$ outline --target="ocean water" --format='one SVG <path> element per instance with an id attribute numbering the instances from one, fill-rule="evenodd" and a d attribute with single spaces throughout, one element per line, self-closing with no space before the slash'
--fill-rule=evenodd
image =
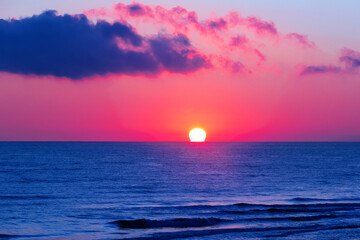
<path id="1" fill-rule="evenodd" d="M 0 239 L 175 239 L 360 239 L 360 143 L 168 143 L 81 143 L 69 142 L 31 143 L 1 142 L 0 147 Z"/>

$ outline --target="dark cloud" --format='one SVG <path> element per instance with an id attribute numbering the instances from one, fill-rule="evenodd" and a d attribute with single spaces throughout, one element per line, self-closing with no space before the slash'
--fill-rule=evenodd
<path id="1" fill-rule="evenodd" d="M 128 8 L 129 13 L 132 15 L 141 15 L 145 14 L 145 10 L 140 4 L 134 3 L 132 4 L 127 6 Z"/>
<path id="2" fill-rule="evenodd" d="M 143 41 L 142 37 L 137 34 L 129 27 L 120 23 L 116 22 L 113 24 L 104 21 L 100 21 L 95 25 L 98 31 L 102 33 L 105 37 L 112 38 L 117 37 L 121 37 L 123 41 L 125 41 L 128 43 L 130 43 L 135 46 L 141 46 Z"/>
<path id="3" fill-rule="evenodd" d="M 209 64 L 205 57 L 200 54 L 195 50 L 190 47 L 190 43 L 189 39 L 185 36 L 181 34 L 175 37 L 162 35 L 150 40 L 150 44 L 155 57 L 156 57 L 166 70 L 173 72 L 185 73 L 189 72 L 194 71 L 200 68 L 204 68 L 209 66 Z"/>
<path id="4" fill-rule="evenodd" d="M 184 35 L 164 37 L 150 40 L 141 36 L 130 26 L 118 22 L 111 24 L 105 21 L 99 21 L 95 24 L 90 22 L 85 15 L 68 15 L 58 16 L 55 11 L 47 11 L 41 14 L 18 20 L 0 20 L 0 71 L 22 74 L 49 75 L 74 79 L 79 79 L 101 75 L 105 75 L 109 73 L 134 75 L 135 74 L 155 74 L 163 70 L 168 70 L 174 72 L 185 72 L 194 71 L 204 66 L 204 59 L 190 46 L 190 42 Z"/>

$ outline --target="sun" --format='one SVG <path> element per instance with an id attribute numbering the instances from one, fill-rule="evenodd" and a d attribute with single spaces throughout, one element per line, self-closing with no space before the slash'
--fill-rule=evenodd
<path id="1" fill-rule="evenodd" d="M 206 137 L 206 133 L 203 129 L 199 128 L 196 128 L 192 129 L 189 133 L 189 137 L 191 142 L 205 142 Z"/>

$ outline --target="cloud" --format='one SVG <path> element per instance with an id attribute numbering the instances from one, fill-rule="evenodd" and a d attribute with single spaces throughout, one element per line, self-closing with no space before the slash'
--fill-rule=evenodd
<path id="1" fill-rule="evenodd" d="M 164 8 L 158 5 L 148 5 L 141 3 L 134 2 L 128 5 L 121 3 L 114 4 L 113 9 L 106 9 L 102 8 L 96 9 L 91 9 L 84 12 L 87 16 L 103 17 L 105 16 L 117 19 L 127 20 L 129 18 L 139 18 L 145 21 L 150 21 L 164 25 L 165 24 L 172 27 L 176 31 L 181 31 L 185 33 L 192 29 L 204 35 L 211 35 L 221 41 L 216 31 L 230 33 L 227 31 L 241 28 L 248 29 L 258 34 L 258 37 L 277 36 L 279 35 L 277 28 L 273 22 L 264 21 L 261 19 L 253 16 L 249 17 L 242 17 L 238 12 L 233 11 L 223 17 L 215 18 L 217 17 L 210 18 L 203 21 L 199 20 L 196 12 L 188 10 L 180 6 L 169 9 Z"/>
<path id="2" fill-rule="evenodd" d="M 92 23 L 83 15 L 57 15 L 56 11 L 47 11 L 41 14 L 18 20 L 0 20 L 0 71 L 22 74 L 49 75 L 60 77 L 66 77 L 74 80 L 112 73 L 133 75 L 138 74 L 152 75 L 164 71 L 183 73 L 194 71 L 206 66 L 205 57 L 200 54 L 192 47 L 188 38 L 182 35 L 152 38 L 146 38 L 138 34 L 133 27 L 124 23 L 115 22 L 111 24 L 102 20 Z M 162 51 L 157 44 L 165 44 Z"/>
<path id="3" fill-rule="evenodd" d="M 249 28 L 253 28 L 256 32 L 260 34 L 264 33 L 268 33 L 272 35 L 277 35 L 278 33 L 274 23 L 272 22 L 267 22 L 255 17 L 249 17 L 246 19 L 247 25 Z"/>
<path id="4" fill-rule="evenodd" d="M 133 4 L 132 4 L 128 6 L 128 10 L 131 15 L 144 15 L 145 13 L 145 9 L 140 5 L 135 3 Z"/>
<path id="5" fill-rule="evenodd" d="M 301 73 L 299 74 L 302 76 L 312 74 L 330 73 L 339 73 L 341 72 L 341 68 L 336 66 L 328 65 L 324 65 L 322 66 L 308 66 L 304 67 Z"/>
<path id="6" fill-rule="evenodd" d="M 208 28 L 213 29 L 221 30 L 223 29 L 227 29 L 227 21 L 222 18 L 219 19 L 212 20 L 208 20 L 206 23 L 206 24 Z"/>
<path id="7" fill-rule="evenodd" d="M 178 72 L 185 73 L 194 71 L 198 69 L 211 66 L 207 59 L 206 57 L 200 54 L 195 50 L 190 48 L 190 41 L 186 36 L 182 35 L 178 35 L 174 37 L 170 36 L 163 35 L 150 40 L 150 44 L 153 54 L 166 69 L 172 72 Z"/>
<path id="8" fill-rule="evenodd" d="M 117 38 L 121 39 L 125 44 L 129 44 L 135 47 L 143 44 L 143 39 L 131 27 L 118 23 L 110 24 L 104 21 L 100 21 L 95 24 L 90 23 L 85 15 L 69 16 L 71 15 L 57 16 L 55 11 L 47 11 L 41 14 L 19 20 L 0 21 L 0 70 L 14 73 L 42 75 L 52 75 L 58 77 L 66 77 L 74 79 L 79 79 L 96 75 L 103 75 L 109 73 L 116 73 L 135 74 L 140 72 L 149 73 L 155 73 L 159 71 L 159 67 L 153 56 L 148 52 L 142 52 L 128 51 L 117 46 Z"/>
<path id="9" fill-rule="evenodd" d="M 134 2 L 127 5 L 122 3 L 118 3 L 113 6 L 112 10 L 105 11 L 104 8 L 87 10 L 84 14 L 91 16 L 95 16 L 97 17 L 107 15 L 105 16 L 125 19 L 130 17 L 147 18 L 155 22 L 158 22 L 162 24 L 166 23 L 172 26 L 177 30 L 187 31 L 191 27 L 200 32 L 206 34 L 213 33 L 213 30 L 226 31 L 230 28 L 244 27 L 252 30 L 261 35 L 267 34 L 272 35 L 278 35 L 278 30 L 273 22 L 268 22 L 254 16 L 248 17 L 241 17 L 239 13 L 235 11 L 230 12 L 227 16 L 218 18 L 212 18 L 201 21 L 199 20 L 196 12 L 188 10 L 180 6 L 169 9 L 164 8 L 158 5 L 148 5 L 141 3 Z"/>
<path id="10" fill-rule="evenodd" d="M 340 62 L 341 62 L 345 64 L 347 69 L 350 70 L 354 70 L 360 67 L 360 52 L 355 51 L 350 49 L 343 49 L 341 52 Z"/>
<path id="11" fill-rule="evenodd" d="M 291 40 L 295 40 L 303 46 L 309 48 L 315 48 L 315 43 L 310 41 L 309 40 L 307 36 L 295 33 L 291 33 L 286 35 L 286 38 Z"/>
<path id="12" fill-rule="evenodd" d="M 105 17 L 119 21 L 128 21 L 136 18 L 136 22 L 142 24 L 150 24 L 153 26 L 158 27 L 174 34 L 180 33 L 189 36 L 197 37 L 200 34 L 199 45 L 208 50 L 212 50 L 216 48 L 220 55 L 229 55 L 230 51 L 232 58 L 236 57 L 235 61 L 247 62 L 247 66 L 257 64 L 257 60 L 264 61 L 269 58 L 263 54 L 262 48 L 266 48 L 268 45 L 283 39 L 290 39 L 300 46 L 310 48 L 315 48 L 315 44 L 305 36 L 297 33 L 281 34 L 274 23 L 271 21 L 267 21 L 255 16 L 242 16 L 238 11 L 231 11 L 227 14 L 219 17 L 213 16 L 203 20 L 198 19 L 198 14 L 194 11 L 190 11 L 180 6 L 168 9 L 158 5 L 152 5 L 135 2 L 129 4 L 117 3 L 107 9 L 102 8 L 87 10 L 83 13 L 90 17 Z"/>
<path id="13" fill-rule="evenodd" d="M 168 9 L 158 5 L 150 5 L 134 2 L 130 4 L 117 3 L 111 8 L 90 9 L 79 15 L 59 15 L 54 11 L 47 11 L 42 14 L 16 20 L 0 20 L 0 71 L 22 74 L 45 75 L 70 78 L 75 80 L 110 74 L 155 76 L 163 71 L 187 74 L 204 68 L 219 67 L 233 73 L 241 73 L 262 72 L 271 62 L 271 51 L 266 51 L 270 44 L 279 43 L 281 39 L 289 39 L 305 47 L 312 48 L 316 46 L 306 36 L 294 33 L 284 35 L 280 33 L 273 22 L 263 20 L 257 17 L 244 17 L 234 10 L 223 17 L 213 17 L 200 21 L 196 12 L 188 10 L 180 6 Z M 301 75 L 330 72 L 342 72 L 350 69 L 355 70 L 359 65 L 359 54 L 350 50 L 345 51 L 340 61 L 346 68 L 323 64 L 319 66 L 304 66 Z M 141 35 L 128 21 L 145 30 L 148 35 Z M 146 24 L 154 24 L 149 28 L 153 33 L 148 33 Z M 100 20 L 87 17 L 94 17 L 107 20 Z"/>
<path id="14" fill-rule="evenodd" d="M 350 49 L 344 49 L 341 51 L 341 55 L 339 58 L 339 62 L 345 64 L 342 66 L 327 65 L 315 66 L 305 66 L 302 70 L 300 74 L 302 76 L 312 74 L 336 73 L 352 73 L 356 71 L 360 66 L 360 52 L 355 51 Z"/>
<path id="15" fill-rule="evenodd" d="M 239 47 L 240 47 L 248 43 L 248 41 L 249 41 L 247 37 L 243 35 L 242 36 L 238 35 L 233 37 L 232 37 L 230 42 L 230 46 Z"/>

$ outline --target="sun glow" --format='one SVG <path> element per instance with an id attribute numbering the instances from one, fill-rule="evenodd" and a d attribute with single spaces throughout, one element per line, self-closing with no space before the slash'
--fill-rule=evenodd
<path id="1" fill-rule="evenodd" d="M 206 133 L 203 129 L 199 128 L 196 128 L 192 129 L 189 133 L 189 137 L 191 142 L 205 142 L 206 137 Z"/>

